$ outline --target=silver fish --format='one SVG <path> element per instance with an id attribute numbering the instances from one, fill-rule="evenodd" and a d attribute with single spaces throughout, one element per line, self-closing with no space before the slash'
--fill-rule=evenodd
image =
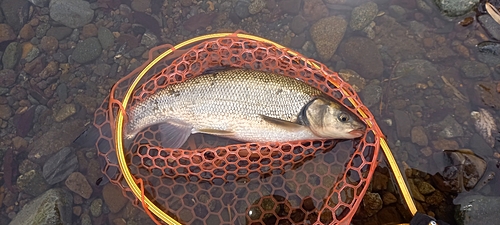
<path id="1" fill-rule="evenodd" d="M 246 142 L 283 142 L 301 140 L 326 139 L 352 139 L 362 136 L 366 127 L 355 115 L 338 103 L 325 95 L 319 90 L 298 80 L 277 74 L 241 69 L 227 69 L 193 78 L 181 83 L 171 85 L 153 94 L 131 108 L 128 112 L 128 122 L 124 127 L 125 140 L 132 140 L 138 132 L 152 125 L 159 124 L 163 147 L 177 148 L 181 146 L 191 134 L 200 133 L 212 134 Z"/>
<path id="2" fill-rule="evenodd" d="M 481 108 L 480 107 L 479 111 L 475 111 L 471 112 L 471 116 L 474 120 L 475 129 L 484 139 L 491 147 L 494 147 L 495 143 L 495 135 L 499 134 L 498 133 L 498 130 L 494 119 L 490 112 L 485 109 Z"/>

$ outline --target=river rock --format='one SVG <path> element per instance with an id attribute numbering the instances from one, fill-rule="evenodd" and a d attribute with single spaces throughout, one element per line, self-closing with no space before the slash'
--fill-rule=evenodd
<path id="1" fill-rule="evenodd" d="M 73 31 L 73 29 L 63 26 L 59 26 L 61 27 L 52 27 L 46 32 L 46 36 L 52 36 L 56 38 L 56 39 L 60 41 L 69 36 L 70 36 Z"/>
<path id="2" fill-rule="evenodd" d="M 6 120 L 6 121 L 10 119 L 13 113 L 13 112 L 9 105 L 5 105 L 1 104 L 0 107 L 0 119 Z"/>
<path id="3" fill-rule="evenodd" d="M 28 22 L 29 10 L 30 5 L 27 0 L 2 0 L 0 6 L 2 10 L 5 17 L 6 22 L 16 31 L 20 30 L 24 24 Z"/>
<path id="4" fill-rule="evenodd" d="M 30 0 L 28 1 L 35 5 L 40 7 L 44 7 L 48 6 L 50 0 Z"/>
<path id="5" fill-rule="evenodd" d="M 477 19 L 481 24 L 482 26 L 494 39 L 499 40 L 500 40 L 500 24 L 495 21 L 490 15 L 486 14 L 485 14 L 477 17 Z"/>
<path id="6" fill-rule="evenodd" d="M 64 180 L 74 171 L 78 168 L 78 161 L 76 156 L 74 153 L 75 149 L 70 147 L 65 147 L 48 159 L 43 166 L 43 175 L 46 181 L 51 185 L 59 182 Z"/>
<path id="7" fill-rule="evenodd" d="M 21 29 L 19 33 L 19 35 L 22 39 L 26 40 L 30 40 L 35 36 L 35 32 L 31 25 L 27 24 L 25 24 Z M 0 29 L 1 31 L 1 27 Z"/>
<path id="8" fill-rule="evenodd" d="M 86 199 L 89 199 L 93 192 L 92 188 L 83 174 L 79 172 L 74 172 L 65 180 L 66 187 L 72 191 Z"/>
<path id="9" fill-rule="evenodd" d="M 17 75 L 15 71 L 10 69 L 3 69 L 5 70 L 0 70 L 0 87 L 9 87 L 14 84 L 17 78 Z"/>
<path id="10" fill-rule="evenodd" d="M 7 47 L 2 57 L 2 62 L 4 69 L 12 69 L 15 67 L 19 60 L 21 56 L 22 50 L 21 46 L 16 42 L 11 42 Z"/>
<path id="11" fill-rule="evenodd" d="M 375 214 L 381 209 L 382 209 L 383 203 L 382 199 L 378 193 L 373 193 L 367 192 L 363 198 L 362 204 L 363 202 L 363 208 L 366 213 L 365 216 L 369 217 Z"/>
<path id="12" fill-rule="evenodd" d="M 292 20 L 290 24 L 290 30 L 296 34 L 301 34 L 305 29 L 305 28 L 309 26 L 309 24 L 302 15 L 296 15 Z"/>
<path id="13" fill-rule="evenodd" d="M 383 72 L 383 64 L 381 56 L 379 51 L 375 43 L 371 40 L 367 38 L 363 37 L 351 37 L 346 41 L 341 44 L 339 48 L 339 55 L 343 57 L 346 63 L 348 68 L 355 68 L 356 70 L 362 77 L 370 79 L 377 78 L 381 76 Z"/>
<path id="14" fill-rule="evenodd" d="M 400 77 L 396 82 L 403 86 L 407 87 L 416 85 L 418 83 L 425 83 L 429 77 L 439 77 L 439 72 L 432 63 L 426 60 L 420 59 L 412 59 L 398 64 L 394 72 L 394 77 Z"/>
<path id="15" fill-rule="evenodd" d="M 99 38 L 91 37 L 77 44 L 77 45 L 72 55 L 73 60 L 81 64 L 87 63 L 92 61 L 96 59 L 100 56 L 102 52 L 102 48 L 98 39 Z"/>
<path id="16" fill-rule="evenodd" d="M 54 20 L 68 27 L 75 28 L 81 27 L 86 24 L 92 21 L 94 15 L 94 11 L 90 8 L 90 4 L 88 1 L 78 0 L 51 0 L 49 6 L 50 13 L 50 17 Z"/>
<path id="17" fill-rule="evenodd" d="M 299 12 L 301 8 L 301 6 L 302 0 L 280 0 L 278 3 L 278 5 L 283 12 L 288 13 L 293 15 L 297 15 Z"/>
<path id="18" fill-rule="evenodd" d="M 0 24 L 0 43 L 1 43 L 5 41 L 9 41 L 14 40 L 16 39 L 16 35 L 12 29 L 8 24 Z"/>
<path id="19" fill-rule="evenodd" d="M 450 115 L 447 115 L 440 123 L 439 121 L 439 125 L 441 128 L 441 132 L 440 130 L 439 135 L 445 138 L 449 138 L 460 137 L 464 134 L 462 126 Z"/>
<path id="20" fill-rule="evenodd" d="M 477 61 L 473 61 L 465 60 L 464 61 L 460 61 L 459 65 L 462 72 L 461 74 L 466 78 L 473 78 L 471 79 L 484 78 L 489 77 L 491 73 L 490 68 L 485 64 Z"/>
<path id="21" fill-rule="evenodd" d="M 337 49 L 338 46 L 343 37 L 347 27 L 347 22 L 343 17 L 337 16 L 333 16 L 321 19 L 312 25 L 310 32 L 313 41 L 316 47 L 316 49 L 320 57 L 323 61 L 327 61 L 331 59 Z"/>
<path id="22" fill-rule="evenodd" d="M 110 183 L 108 183 L 103 189 L 103 194 L 104 201 L 112 213 L 116 213 L 120 211 L 126 204 L 129 200 L 123 196 L 121 189 L 117 186 Z"/>
<path id="23" fill-rule="evenodd" d="M 455 17 L 463 15 L 473 10 L 477 5 L 480 1 L 481 0 L 434 0 L 434 1 L 444 15 L 451 17 Z"/>
<path id="24" fill-rule="evenodd" d="M 98 33 L 97 33 L 99 41 L 103 49 L 107 49 L 113 46 L 114 42 L 114 37 L 111 31 L 108 29 L 104 27 L 99 27 L 98 29 Z"/>
<path id="25" fill-rule="evenodd" d="M 411 138 L 412 142 L 420 146 L 427 146 L 428 144 L 428 138 L 425 132 L 425 129 L 421 126 L 415 126 L 417 127 L 413 127 L 411 131 Z"/>
<path id="26" fill-rule="evenodd" d="M 361 91 L 361 96 L 363 96 L 363 102 L 367 107 L 371 107 L 375 105 L 380 103 L 380 99 L 382 95 L 383 89 L 377 82 L 372 82 L 364 87 Z"/>
<path id="27" fill-rule="evenodd" d="M 406 111 L 398 110 L 394 110 L 394 115 L 397 133 L 400 138 L 410 137 L 411 127 L 411 122 L 412 122 L 407 112 Z"/>
<path id="28" fill-rule="evenodd" d="M 22 209 L 8 225 L 23 225 L 46 224 L 72 225 L 72 211 L 73 199 L 72 195 L 63 189 L 56 188 L 49 190 L 42 195 L 25 205 Z"/>
<path id="29" fill-rule="evenodd" d="M 49 187 L 42 175 L 38 170 L 31 170 L 23 174 L 18 177 L 16 183 L 19 189 L 25 193 L 35 196 L 41 195 L 44 192 L 49 189 Z"/>
<path id="30" fill-rule="evenodd" d="M 349 24 L 350 28 L 355 31 L 357 30 L 361 30 L 364 28 L 373 21 L 377 15 L 378 11 L 378 7 L 376 3 L 372 2 L 368 2 L 354 8 L 351 14 L 351 20 Z"/>
<path id="31" fill-rule="evenodd" d="M 328 9 L 325 5 L 322 0 L 304 0 L 303 13 L 304 18 L 308 21 L 315 21 L 322 18 L 327 17 L 329 13 Z"/>

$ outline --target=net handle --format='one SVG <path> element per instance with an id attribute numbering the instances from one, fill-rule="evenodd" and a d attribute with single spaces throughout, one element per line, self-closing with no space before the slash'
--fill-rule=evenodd
<path id="1" fill-rule="evenodd" d="M 115 148 L 119 166 L 125 180 L 131 191 L 137 199 L 147 206 L 147 209 L 164 222 L 168 224 L 177 225 L 181 224 L 156 206 L 148 197 L 143 195 L 139 186 L 135 183 L 132 175 L 127 166 L 124 154 L 123 143 L 123 128 L 124 116 L 128 101 L 131 97 L 133 92 L 141 79 L 153 66 L 161 60 L 175 51 L 191 44 L 209 39 L 217 38 L 221 38 L 233 36 L 240 38 L 248 39 L 273 45 L 279 48 L 284 49 L 290 54 L 294 56 L 299 54 L 292 51 L 279 44 L 263 38 L 247 34 L 239 33 L 215 33 L 196 37 L 181 43 L 165 51 L 149 63 L 138 75 L 127 90 L 122 102 L 123 107 L 119 107 L 116 119 L 116 127 L 114 136 Z M 390 167 L 396 178 L 398 185 L 401 189 L 406 202 L 412 214 L 416 214 L 416 208 L 406 185 L 393 156 L 384 138 L 380 137 L 380 143 L 385 155 L 389 162 Z M 343 92 L 354 107 L 357 107 L 359 114 L 364 118 L 368 118 L 367 114 L 364 110 L 369 110 L 365 107 L 358 107 L 358 103 L 348 96 L 350 92 L 341 86 L 338 82 L 331 80 L 331 82 Z M 309 65 L 318 69 L 322 68 L 319 65 L 309 60 L 305 60 Z M 370 120 L 364 120 L 369 127 L 375 127 Z M 373 131 L 382 134 L 377 125 Z"/>

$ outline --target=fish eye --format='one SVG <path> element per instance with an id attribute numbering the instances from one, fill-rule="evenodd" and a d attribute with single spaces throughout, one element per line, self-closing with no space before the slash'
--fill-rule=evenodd
<path id="1" fill-rule="evenodd" d="M 350 118 L 348 114 L 344 113 L 340 113 L 338 117 L 338 118 L 341 122 L 345 122 L 349 121 L 349 117 Z"/>

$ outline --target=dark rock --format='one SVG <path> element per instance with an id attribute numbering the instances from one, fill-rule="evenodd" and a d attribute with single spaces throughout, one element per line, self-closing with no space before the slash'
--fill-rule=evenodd
<path id="1" fill-rule="evenodd" d="M 330 16 L 332 17 L 323 18 L 319 20 L 312 25 L 310 29 L 310 34 L 312 39 L 314 43 L 319 56 L 322 60 L 327 61 L 331 59 L 337 49 L 339 44 L 343 38 L 347 27 L 347 22 L 343 17 L 339 16 Z"/>
<path id="2" fill-rule="evenodd" d="M 450 115 L 449 115 L 445 117 L 443 121 L 439 122 L 439 125 L 441 130 L 439 133 L 439 135 L 445 138 L 450 138 L 459 137 L 463 136 L 463 129 L 461 125 Z"/>
<path id="3" fill-rule="evenodd" d="M 459 66 L 460 64 L 460 69 L 462 72 L 461 76 L 462 75 L 466 78 L 473 78 L 471 79 L 484 78 L 489 77 L 491 73 L 490 68 L 486 64 L 479 62 L 475 61 L 463 60 L 465 61 L 460 61 Z"/>
<path id="4" fill-rule="evenodd" d="M 90 7 L 89 2 L 81 0 L 51 0 L 50 5 L 49 3 L 50 16 L 52 19 L 68 27 L 75 28 L 82 27 L 82 26 L 91 22 L 94 16 L 94 11 Z"/>
<path id="5" fill-rule="evenodd" d="M 242 19 L 250 16 L 251 15 L 248 8 L 250 6 L 250 2 L 242 0 L 238 1 L 237 1 L 234 8 L 234 11 L 237 16 Z"/>
<path id="6" fill-rule="evenodd" d="M 14 40 L 16 39 L 16 35 L 12 29 L 8 24 L 0 24 L 0 43 L 1 43 L 5 41 L 9 41 Z"/>
<path id="7" fill-rule="evenodd" d="M 99 27 L 98 32 L 98 38 L 100 42 L 103 49 L 107 49 L 113 46 L 114 42 L 114 37 L 111 31 L 108 29 L 104 27 Z"/>
<path id="8" fill-rule="evenodd" d="M 494 39 L 499 40 L 500 40 L 500 24 L 499 24 L 488 14 L 483 14 L 485 15 L 478 16 L 477 19 L 481 24 L 482 26 Z"/>
<path id="9" fill-rule="evenodd" d="M 358 73 L 363 77 L 371 79 L 380 77 L 383 72 L 383 63 L 378 49 L 375 43 L 370 39 L 362 37 L 352 37 L 340 45 L 339 50 L 339 55 L 341 55 L 349 68 L 355 68 Z M 366 54 L 369 52 L 371 54 Z"/>
<path id="10" fill-rule="evenodd" d="M 294 17 L 290 24 L 290 30 L 296 34 L 301 34 L 305 29 L 305 28 L 309 26 L 309 24 L 305 19 L 305 18 L 300 15 L 298 15 Z"/>
<path id="11" fill-rule="evenodd" d="M 41 24 L 37 26 L 35 32 L 35 36 L 39 39 L 43 38 L 51 27 L 52 26 L 48 23 L 41 23 Z"/>
<path id="12" fill-rule="evenodd" d="M 78 43 L 72 55 L 72 59 L 81 64 L 87 63 L 92 61 L 96 59 L 100 56 L 102 52 L 102 48 L 98 39 L 94 37 L 93 37 L 86 39 L 82 42 Z"/>
<path id="13" fill-rule="evenodd" d="M 62 189 L 50 189 L 42 195 L 30 202 L 25 206 L 22 209 L 12 221 L 9 225 L 45 224 L 53 224 L 68 225 L 72 224 L 72 213 L 73 197 L 69 192 Z"/>
<path id="14" fill-rule="evenodd" d="M 11 42 L 7 47 L 2 57 L 2 62 L 4 70 L 5 69 L 12 69 L 15 67 L 19 60 L 21 56 L 22 51 L 21 50 L 21 46 L 16 42 Z"/>
<path id="15" fill-rule="evenodd" d="M 107 64 L 101 64 L 103 63 L 99 64 L 98 64 L 94 70 L 94 73 L 100 76 L 107 76 L 109 74 L 111 67 L 111 66 Z"/>
<path id="16" fill-rule="evenodd" d="M 64 180 L 74 171 L 75 171 L 78 166 L 78 161 L 76 156 L 74 153 L 75 149 L 69 147 L 65 147 L 58 152 L 47 160 L 43 166 L 43 176 L 47 182 L 51 185 L 55 184 Z"/>
<path id="17" fill-rule="evenodd" d="M 0 70 L 0 87 L 9 87 L 13 85 L 16 81 L 17 77 L 17 75 L 15 71 L 10 69 L 3 69 L 5 70 Z"/>
<path id="18" fill-rule="evenodd" d="M 308 21 L 315 21 L 322 18 L 327 17 L 329 14 L 328 8 L 325 5 L 322 0 L 304 0 L 303 13 L 304 18 Z"/>
<path id="19" fill-rule="evenodd" d="M 31 129 L 33 125 L 33 123 L 35 112 L 36 106 L 32 106 L 27 110 L 22 113 L 14 115 L 14 125 L 16 129 L 16 134 L 21 137 L 26 137 L 26 136 Z"/>
<path id="20" fill-rule="evenodd" d="M 302 0 L 280 0 L 278 3 L 278 5 L 283 12 L 288 13 L 293 15 L 297 15 L 300 11 L 302 2 Z"/>
<path id="21" fill-rule="evenodd" d="M 62 40 L 70 35 L 73 31 L 74 30 L 68 27 L 60 26 L 62 27 L 52 27 L 46 32 L 46 36 L 51 36 L 55 37 L 58 41 Z"/>
<path id="22" fill-rule="evenodd" d="M 4 14 L 6 21 L 15 31 L 19 31 L 25 23 L 27 23 L 28 12 L 25 11 L 30 9 L 29 8 L 30 4 L 27 0 L 3 0 L 0 5 L 1 8 Z"/>
<path id="23" fill-rule="evenodd" d="M 370 84 L 369 84 L 362 89 L 361 90 L 361 96 L 363 96 L 363 103 L 368 107 L 374 106 L 376 104 L 380 103 L 380 99 L 382 95 L 382 88 L 381 86 L 377 84 L 372 83 Z"/>
<path id="24" fill-rule="evenodd" d="M 398 133 L 398 137 L 403 138 L 405 138 L 410 137 L 412 122 L 407 112 L 406 111 L 398 110 L 394 110 L 394 115 L 397 133 Z"/>
<path id="25" fill-rule="evenodd" d="M 190 31 L 194 31 L 198 29 L 203 29 L 209 26 L 213 21 L 216 18 L 217 14 L 213 13 L 199 13 L 195 15 L 186 20 L 183 24 L 183 26 L 186 30 Z"/>
<path id="26" fill-rule="evenodd" d="M 45 181 L 41 173 L 37 170 L 31 170 L 21 175 L 17 178 L 17 185 L 20 190 L 27 194 L 29 194 L 33 196 L 37 196 L 40 195 L 50 188 L 49 187 L 49 186 Z"/>
<path id="27" fill-rule="evenodd" d="M 460 16 L 472 11 L 477 5 L 480 1 L 481 0 L 452 0 L 454 1 L 448 0 L 434 0 L 434 1 L 444 15 L 451 17 L 455 17 Z"/>

